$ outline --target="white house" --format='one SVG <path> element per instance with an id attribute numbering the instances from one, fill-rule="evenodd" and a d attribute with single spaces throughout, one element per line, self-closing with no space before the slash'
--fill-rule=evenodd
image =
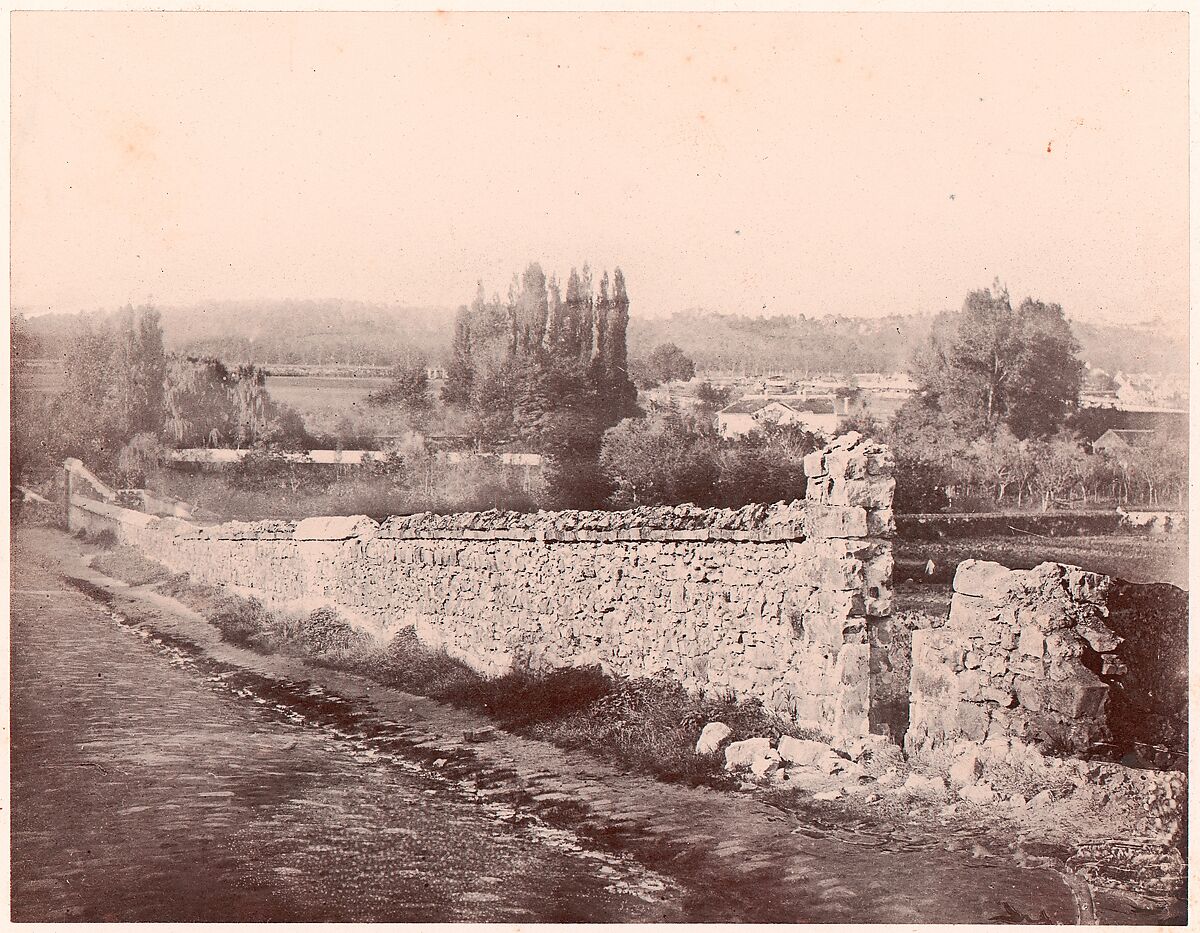
<path id="1" fill-rule="evenodd" d="M 804 398 L 746 397 L 731 404 L 717 413 L 717 425 L 719 434 L 726 438 L 740 437 L 757 430 L 761 430 L 769 424 L 784 425 L 798 425 L 810 431 L 831 435 L 835 433 L 841 417 L 835 410 L 835 399 L 828 397 Z"/>

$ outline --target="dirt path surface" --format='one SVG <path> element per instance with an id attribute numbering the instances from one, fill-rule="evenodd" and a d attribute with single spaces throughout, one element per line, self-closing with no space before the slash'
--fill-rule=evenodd
<path id="1" fill-rule="evenodd" d="M 1133 912 L 1048 867 L 1024 866 L 928 827 L 849 820 L 836 823 L 775 807 L 758 796 L 671 785 L 619 770 L 590 756 L 500 732 L 482 743 L 464 737 L 489 725 L 481 717 L 288 657 L 260 655 L 226 644 L 205 620 L 152 590 L 126 587 L 87 569 L 79 543 L 54 530 L 18 529 L 13 543 L 13 907 L 15 919 L 229 920 L 282 919 L 977 922 L 1012 916 L 1055 922 L 1155 922 L 1157 915 Z"/>

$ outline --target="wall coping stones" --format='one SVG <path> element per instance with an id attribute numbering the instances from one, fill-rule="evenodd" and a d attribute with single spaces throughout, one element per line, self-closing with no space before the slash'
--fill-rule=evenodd
<path id="1" fill-rule="evenodd" d="M 85 497 L 74 493 L 71 497 L 71 505 L 82 509 L 121 522 L 146 527 L 159 521 L 158 517 L 145 513 Z"/>
<path id="2" fill-rule="evenodd" d="M 378 531 L 379 525 L 365 515 L 335 516 L 306 518 L 297 523 L 291 537 L 295 540 L 345 540 L 351 538 L 372 538 Z"/>

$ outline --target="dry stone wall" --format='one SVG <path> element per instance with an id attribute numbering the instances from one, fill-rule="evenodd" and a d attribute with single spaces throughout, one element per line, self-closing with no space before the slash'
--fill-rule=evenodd
<path id="1" fill-rule="evenodd" d="M 545 667 L 594 665 L 632 677 L 666 671 L 692 690 L 757 698 L 783 715 L 836 736 L 862 735 L 870 731 L 872 691 L 868 626 L 891 612 L 893 463 L 888 449 L 850 433 L 806 459 L 807 500 L 729 510 L 705 510 L 690 506 L 610 512 L 477 513 L 394 517 L 378 525 L 366 517 L 318 518 L 295 522 L 232 523 L 204 529 L 179 520 L 152 518 L 79 497 L 71 499 L 70 520 L 75 526 L 107 527 L 171 568 L 285 608 L 332 607 L 384 638 L 409 625 L 427 645 L 441 647 L 483 673 L 501 673 L 516 664 Z"/>
<path id="2" fill-rule="evenodd" d="M 1159 594 L 1158 605 L 1172 608 L 1157 618 L 1132 617 L 1128 604 L 1144 605 L 1144 599 L 1129 592 L 1131 585 L 1066 565 L 1046 562 L 1030 570 L 1010 570 L 994 562 L 968 560 L 958 566 L 949 616 L 941 627 L 914 630 L 912 637 L 911 720 L 905 743 L 911 752 L 927 752 L 956 741 L 980 742 L 1011 739 L 1040 744 L 1056 751 L 1078 753 L 1108 746 L 1122 754 L 1138 745 L 1153 725 L 1157 742 L 1169 724 L 1186 721 L 1186 676 L 1169 680 L 1163 676 L 1171 637 L 1186 645 L 1186 599 Z M 1180 651 L 1174 661 L 1186 670 L 1186 652 Z M 1158 593 L 1152 585 L 1137 588 Z"/>

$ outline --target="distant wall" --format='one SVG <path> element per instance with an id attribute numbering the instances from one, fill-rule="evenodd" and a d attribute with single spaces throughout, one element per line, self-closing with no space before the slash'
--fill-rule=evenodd
<path id="1" fill-rule="evenodd" d="M 71 528 L 107 529 L 171 568 L 286 608 L 330 605 L 383 638 L 410 624 L 425 643 L 441 647 L 483 673 L 500 673 L 521 662 L 540 667 L 595 665 L 630 677 L 667 671 L 690 689 L 752 697 L 793 720 L 838 736 L 868 733 L 879 685 L 872 680 L 868 631 L 891 612 L 892 457 L 887 449 L 851 433 L 806 459 L 807 500 L 733 510 L 704 510 L 690 506 L 636 509 L 624 512 L 480 513 L 394 517 L 379 525 L 364 517 L 306 519 L 299 522 L 234 523 L 203 529 L 175 519 L 155 518 L 75 495 L 68 511 Z"/>

